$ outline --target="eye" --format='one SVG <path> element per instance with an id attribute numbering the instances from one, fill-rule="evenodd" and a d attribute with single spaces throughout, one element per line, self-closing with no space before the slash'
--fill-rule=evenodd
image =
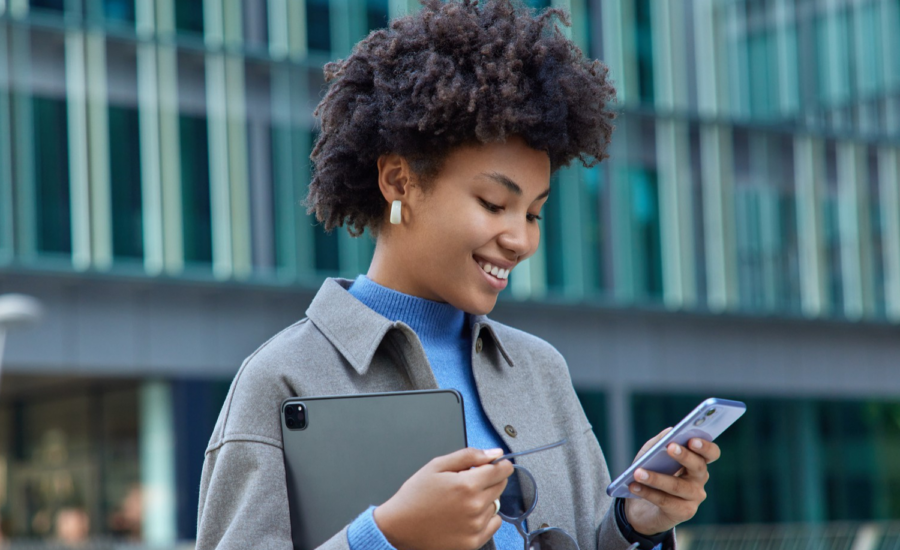
<path id="1" fill-rule="evenodd" d="M 492 212 L 498 212 L 503 209 L 499 206 L 488 202 L 482 199 L 479 199 L 484 207 L 489 211 Z"/>
<path id="2" fill-rule="evenodd" d="M 526 219 L 531 223 L 535 223 L 537 220 L 541 220 L 542 218 L 541 216 L 530 213 L 526 215 Z"/>

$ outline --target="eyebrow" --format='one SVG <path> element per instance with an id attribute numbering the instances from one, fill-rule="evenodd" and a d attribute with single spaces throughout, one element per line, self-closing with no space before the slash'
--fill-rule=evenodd
<path id="1" fill-rule="evenodd" d="M 501 173 L 494 172 L 492 173 L 483 173 L 482 175 L 502 185 L 517 196 L 522 196 L 523 194 L 522 188 L 513 180 Z M 535 201 L 539 200 L 548 196 L 550 192 L 549 186 L 547 189 L 535 198 Z"/>

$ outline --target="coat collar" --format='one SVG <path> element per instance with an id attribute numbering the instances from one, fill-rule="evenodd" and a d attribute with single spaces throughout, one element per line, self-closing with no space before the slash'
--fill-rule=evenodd
<path id="1" fill-rule="evenodd" d="M 306 312 L 307 316 L 359 374 L 363 375 L 367 372 L 375 353 L 386 335 L 392 330 L 407 331 L 414 334 L 413 330 L 403 322 L 390 320 L 380 315 L 358 300 L 347 291 L 354 280 L 341 278 L 326 278 Z M 510 367 L 514 366 L 513 361 L 497 334 L 499 325 L 484 315 L 471 316 L 472 338 L 473 344 L 486 331 Z"/>

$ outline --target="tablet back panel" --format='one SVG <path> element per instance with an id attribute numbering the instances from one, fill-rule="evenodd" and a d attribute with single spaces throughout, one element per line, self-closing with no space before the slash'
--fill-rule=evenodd
<path id="1" fill-rule="evenodd" d="M 394 495 L 403 483 L 431 459 L 456 451 L 467 446 L 462 396 L 454 390 L 429 390 L 423 391 L 287 399 L 281 406 L 281 419 L 293 541 L 294 547 L 303 550 L 312 550 L 333 536 L 371 505 L 379 505 Z M 285 406 L 302 404 L 306 411 L 307 427 L 301 430 L 289 429 L 286 423 Z"/>

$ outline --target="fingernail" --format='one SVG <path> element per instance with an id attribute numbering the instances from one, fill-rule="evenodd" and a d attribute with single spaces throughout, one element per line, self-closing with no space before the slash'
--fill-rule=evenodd
<path id="1" fill-rule="evenodd" d="M 642 489 L 640 485 L 639 484 L 635 484 L 631 489 L 632 492 L 641 492 Z"/>
<path id="2" fill-rule="evenodd" d="M 495 458 L 503 455 L 503 449 L 499 448 L 493 448 L 495 449 L 490 449 L 484 450 L 485 455 L 490 458 Z"/>
<path id="3" fill-rule="evenodd" d="M 698 439 L 694 439 L 691 443 L 691 447 L 696 450 L 700 450 L 701 449 L 703 445 L 702 441 Z"/>
<path id="4" fill-rule="evenodd" d="M 682 450 L 680 446 L 676 444 L 672 444 L 672 450 L 675 455 L 680 455 L 682 452 Z"/>
<path id="5" fill-rule="evenodd" d="M 636 472 L 636 478 L 643 481 L 648 479 L 649 475 L 646 471 L 642 469 L 638 469 Z"/>

